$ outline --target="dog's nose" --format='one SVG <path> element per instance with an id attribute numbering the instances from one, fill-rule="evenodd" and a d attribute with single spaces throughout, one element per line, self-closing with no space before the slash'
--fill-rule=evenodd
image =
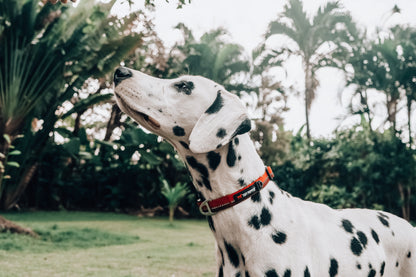
<path id="1" fill-rule="evenodd" d="M 132 72 L 128 69 L 124 67 L 120 67 L 118 68 L 117 68 L 114 74 L 114 83 L 116 87 L 121 81 L 122 81 L 126 79 L 131 77 L 132 76 Z"/>

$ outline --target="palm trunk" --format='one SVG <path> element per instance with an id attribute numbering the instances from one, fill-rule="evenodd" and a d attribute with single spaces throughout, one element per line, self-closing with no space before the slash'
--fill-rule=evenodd
<path id="1" fill-rule="evenodd" d="M 411 108 L 412 104 L 411 99 L 410 100 L 408 96 L 407 101 L 407 116 L 408 120 L 407 125 L 408 123 L 408 131 L 409 145 L 412 146 L 412 137 L 411 120 Z"/>
<path id="2" fill-rule="evenodd" d="M 312 75 L 310 71 L 310 66 L 309 62 L 305 62 L 305 89 L 304 93 L 305 109 L 306 129 L 306 134 L 308 142 L 308 144 L 310 144 L 311 138 L 310 129 L 309 114 L 311 102 L 310 96 L 311 92 L 312 84 L 313 80 L 312 79 Z"/>
<path id="3" fill-rule="evenodd" d="M 398 188 L 402 204 L 401 203 L 402 214 L 403 218 L 409 221 L 410 219 L 410 197 L 411 191 L 410 187 L 407 187 L 405 191 L 404 187 L 400 182 L 398 185 Z"/>
<path id="4" fill-rule="evenodd" d="M 3 203 L 3 208 L 7 210 L 13 208 L 17 203 L 21 196 L 24 192 L 32 179 L 38 167 L 38 163 L 37 162 L 28 167 L 28 168 L 24 173 L 14 191 L 9 192 L 4 195 L 3 194 L 3 198 L 2 205 Z"/>
<path id="5" fill-rule="evenodd" d="M 169 206 L 169 221 L 170 225 L 173 225 L 174 215 L 175 207 Z"/>

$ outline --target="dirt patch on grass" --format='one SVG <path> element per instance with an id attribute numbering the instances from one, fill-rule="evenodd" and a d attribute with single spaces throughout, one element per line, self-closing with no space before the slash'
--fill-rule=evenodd
<path id="1" fill-rule="evenodd" d="M 33 237 L 38 238 L 39 237 L 37 233 L 35 233 L 32 229 L 28 228 L 25 228 L 16 224 L 11 221 L 8 220 L 1 216 L 0 217 L 0 232 L 7 232 L 20 234 L 29 235 Z"/>

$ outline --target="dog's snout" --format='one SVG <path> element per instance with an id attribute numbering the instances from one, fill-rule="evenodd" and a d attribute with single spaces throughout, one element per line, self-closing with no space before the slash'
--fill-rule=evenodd
<path id="1" fill-rule="evenodd" d="M 132 73 L 130 70 L 124 67 L 120 67 L 118 68 L 117 68 L 114 74 L 114 83 L 116 87 L 121 81 L 122 81 L 131 77 L 132 77 L 133 74 Z"/>

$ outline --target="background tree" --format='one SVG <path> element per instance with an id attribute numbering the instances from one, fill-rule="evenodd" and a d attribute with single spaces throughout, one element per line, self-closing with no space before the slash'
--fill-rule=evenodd
<path id="1" fill-rule="evenodd" d="M 385 100 L 383 102 L 387 114 L 386 121 L 395 132 L 400 132 L 405 131 L 402 126 L 397 126 L 397 115 L 400 111 L 400 106 L 405 104 L 407 115 L 407 122 L 405 125 L 407 128 L 409 142 L 412 142 L 412 125 L 411 120 L 412 108 L 412 104 L 414 100 L 415 78 L 416 74 L 414 57 L 416 48 L 412 40 L 414 33 L 414 29 L 398 26 L 394 26 L 387 32 L 373 40 L 363 38 L 355 42 L 352 46 L 353 51 L 346 61 L 351 65 L 351 71 L 347 76 L 347 84 L 354 87 L 356 96 L 357 94 L 360 102 L 352 108 L 352 113 L 365 113 L 368 117 L 371 129 L 376 127 L 371 125 L 375 114 L 373 111 L 378 103 L 373 100 L 377 97 L 369 97 L 369 93 L 377 95 L 384 95 Z M 385 128 L 384 124 L 378 127 Z"/>
<path id="2" fill-rule="evenodd" d="M 345 11 L 341 9 L 339 2 L 330 2 L 320 8 L 316 14 L 311 18 L 305 13 L 301 0 L 289 0 L 284 7 L 284 11 L 279 15 L 277 20 L 271 22 L 266 33 L 266 40 L 274 35 L 283 35 L 290 39 L 296 47 L 284 46 L 275 55 L 283 55 L 286 57 L 292 55 L 301 57 L 304 76 L 304 93 L 306 128 L 307 139 L 311 139 L 310 128 L 309 113 L 311 105 L 315 97 L 316 90 L 319 85 L 316 73 L 320 68 L 330 66 L 341 66 L 340 61 L 331 55 L 337 48 L 344 47 L 346 43 L 353 39 L 351 32 L 355 32 L 355 27 L 349 14 Z"/>
<path id="3" fill-rule="evenodd" d="M 271 165 L 279 164 L 286 160 L 289 147 L 290 133 L 284 130 L 284 124 L 282 114 L 288 110 L 286 103 L 287 97 L 287 93 L 292 88 L 283 87 L 282 83 L 276 80 L 276 77 L 270 72 L 278 68 L 282 68 L 283 62 L 275 51 L 266 48 L 264 43 L 262 44 L 252 52 L 252 70 L 250 78 L 250 86 L 256 89 L 247 95 L 249 100 L 245 101 L 255 123 L 255 127 L 251 133 L 251 137 L 255 140 L 259 153 L 266 164 Z"/>
<path id="4" fill-rule="evenodd" d="M 177 183 L 174 187 L 170 187 L 166 180 L 163 180 L 162 195 L 166 198 L 168 202 L 169 212 L 169 221 L 171 225 L 173 225 L 174 215 L 176 209 L 185 196 L 189 193 L 189 191 L 186 184 L 181 183 Z"/>
<path id="5" fill-rule="evenodd" d="M 221 28 L 205 33 L 201 36 L 200 40 L 196 41 L 190 30 L 184 24 L 179 24 L 176 28 L 180 29 L 184 36 L 184 41 L 175 45 L 171 53 L 177 57 L 173 58 L 177 60 L 183 60 L 176 72 L 183 74 L 200 75 L 213 80 L 224 86 L 227 90 L 239 92 L 245 90 L 251 90 L 245 84 L 244 78 L 238 78 L 240 74 L 249 73 L 250 67 L 248 57 L 244 56 L 242 46 L 232 43 L 227 43 L 226 38 L 227 32 Z"/>

